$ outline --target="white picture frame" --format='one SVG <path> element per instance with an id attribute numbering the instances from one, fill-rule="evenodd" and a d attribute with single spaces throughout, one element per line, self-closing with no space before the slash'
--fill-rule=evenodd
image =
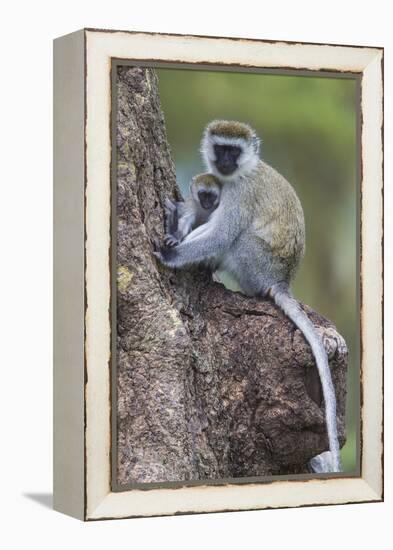
<path id="1" fill-rule="evenodd" d="M 381 501 L 383 497 L 383 258 L 383 48 L 296 43 L 84 29 L 54 41 L 55 184 L 55 271 L 54 450 L 54 509 L 84 520 L 163 515 Z M 201 64 L 206 63 L 253 68 L 359 73 L 361 80 L 361 348 L 361 471 L 359 477 L 315 479 L 305 481 L 279 480 L 268 483 L 227 484 L 218 486 L 204 485 L 175 488 L 134 489 L 118 492 L 111 491 L 111 401 L 109 364 L 111 351 L 110 298 L 111 123 L 111 63 L 113 59 L 158 62 Z"/>

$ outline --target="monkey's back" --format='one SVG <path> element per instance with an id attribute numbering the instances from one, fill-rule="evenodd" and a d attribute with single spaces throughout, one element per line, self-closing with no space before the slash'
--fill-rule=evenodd
<path id="1" fill-rule="evenodd" d="M 273 253 L 281 258 L 289 260 L 297 264 L 305 253 L 305 226 L 303 209 L 295 190 L 287 180 L 273 168 L 260 160 L 257 170 L 257 177 L 255 178 L 254 221 L 252 225 L 252 229 L 255 239 L 261 239 L 272 249 Z"/>
<path id="2" fill-rule="evenodd" d="M 231 253 L 224 261 L 226 269 L 235 275 L 244 291 L 248 294 L 254 295 L 257 287 L 262 291 L 276 283 L 283 282 L 290 284 L 305 250 L 305 230 L 303 210 L 299 199 L 289 182 L 268 164 L 260 161 L 255 171 L 249 176 L 244 176 L 241 183 L 240 208 L 252 212 L 249 223 L 234 244 Z"/>

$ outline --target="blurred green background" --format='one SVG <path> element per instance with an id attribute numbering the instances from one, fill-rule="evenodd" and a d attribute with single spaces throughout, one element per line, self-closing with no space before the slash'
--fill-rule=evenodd
<path id="1" fill-rule="evenodd" d="M 157 69 L 161 101 L 165 117 L 168 136 L 176 166 L 177 178 L 183 195 L 187 195 L 190 177 L 205 170 L 199 153 L 200 141 L 204 127 L 211 119 L 220 118 L 248 122 L 255 129 L 262 140 L 261 157 L 286 177 L 294 187 L 303 205 L 306 223 L 306 254 L 296 278 L 293 289 L 295 296 L 332 321 L 346 340 L 350 358 L 348 378 L 347 417 L 347 442 L 342 452 L 344 469 L 348 472 L 356 469 L 357 431 L 359 408 L 359 340 L 357 302 L 357 111 L 358 92 L 356 79 L 315 76 L 285 75 L 175 69 Z"/>

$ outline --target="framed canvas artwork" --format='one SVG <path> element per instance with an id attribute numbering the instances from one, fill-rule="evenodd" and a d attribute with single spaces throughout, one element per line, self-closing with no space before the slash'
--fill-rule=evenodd
<path id="1" fill-rule="evenodd" d="M 54 353 L 54 508 L 84 520 L 382 501 L 383 497 L 383 257 L 383 48 L 378 48 L 84 29 L 54 41 L 54 270 L 55 274 Z"/>

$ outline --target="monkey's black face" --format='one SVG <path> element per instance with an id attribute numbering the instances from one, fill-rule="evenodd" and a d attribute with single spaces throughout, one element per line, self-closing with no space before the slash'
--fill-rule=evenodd
<path id="1" fill-rule="evenodd" d="M 209 191 L 200 190 L 199 192 L 198 190 L 198 197 L 200 204 L 204 209 L 209 210 L 215 207 L 216 206 L 217 196 L 215 192 Z"/>
<path id="2" fill-rule="evenodd" d="M 218 171 L 223 175 L 227 176 L 233 174 L 238 167 L 238 163 L 237 162 L 241 153 L 241 148 L 237 146 L 231 145 L 222 145 L 214 144 L 214 151 L 216 159 L 215 162 Z"/>

